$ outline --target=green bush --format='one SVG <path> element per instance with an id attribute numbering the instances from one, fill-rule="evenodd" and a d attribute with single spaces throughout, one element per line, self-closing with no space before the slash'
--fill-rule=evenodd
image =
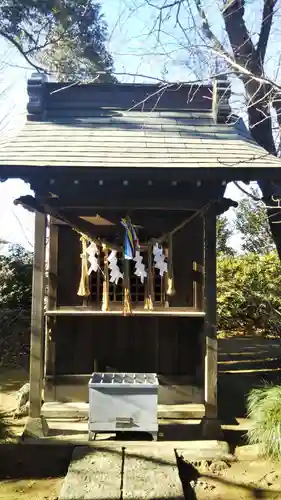
<path id="1" fill-rule="evenodd" d="M 226 256 L 218 256 L 217 265 L 217 295 L 218 329 L 222 331 L 232 331 L 239 330 L 247 334 L 259 332 L 265 335 L 280 335 L 281 331 L 281 264 L 275 251 L 264 255 L 248 254 L 234 257 Z"/>
<path id="2" fill-rule="evenodd" d="M 0 308 L 0 369 L 4 367 L 19 366 L 26 368 L 28 367 L 29 360 L 30 340 L 30 310 L 25 310 L 21 308 L 15 309 L 8 309 Z"/>
<path id="3" fill-rule="evenodd" d="M 31 295 L 32 285 L 32 255 L 19 246 L 11 246 L 6 255 L 0 255 L 0 369 L 4 366 L 27 366 L 29 354 L 30 332 Z"/>
<path id="4" fill-rule="evenodd" d="M 266 385 L 262 388 L 256 388 L 251 390 L 247 399 L 247 415 L 251 420 L 251 427 L 247 434 L 249 444 L 258 444 L 262 455 L 272 458 L 280 460 L 281 456 L 281 386 L 274 386 Z"/>
<path id="5" fill-rule="evenodd" d="M 31 306 L 32 284 L 32 255 L 20 246 L 14 245 L 9 248 L 7 255 L 0 255 L 0 308 L 11 309 L 15 308 L 16 309 L 22 308 L 26 310 L 29 310 Z"/>

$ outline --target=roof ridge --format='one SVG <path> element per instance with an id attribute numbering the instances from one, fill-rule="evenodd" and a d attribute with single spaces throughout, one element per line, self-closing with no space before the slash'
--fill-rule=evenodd
<path id="1" fill-rule="evenodd" d="M 167 111 L 208 113 L 218 122 L 224 122 L 230 111 L 228 99 L 229 99 L 228 81 L 215 79 L 212 84 L 188 83 L 150 84 L 130 83 L 95 83 L 81 84 L 77 83 L 49 82 L 46 75 L 37 73 L 32 75 L 28 82 L 28 90 L 29 100 L 27 108 L 28 112 L 27 120 L 38 121 L 46 120 L 46 115 L 56 113 L 63 116 L 65 112 L 69 117 L 72 110 L 84 110 L 88 113 L 92 110 L 102 109 L 142 111 L 150 112 L 155 111 Z"/>

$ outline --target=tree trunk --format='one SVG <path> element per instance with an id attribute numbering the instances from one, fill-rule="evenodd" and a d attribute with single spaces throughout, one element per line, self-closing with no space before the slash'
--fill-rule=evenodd
<path id="1" fill-rule="evenodd" d="M 266 85 L 262 86 L 257 82 L 252 81 L 244 81 L 244 86 L 247 93 L 247 98 L 249 126 L 252 137 L 256 142 L 270 154 L 277 155 L 276 147 L 274 141 L 272 129 L 272 122 L 271 111 L 269 105 L 269 98 L 273 95 L 273 90 Z M 267 213 L 269 224 L 274 242 L 281 261 L 281 212 L 277 202 L 272 201 L 272 195 L 279 196 L 275 191 L 273 179 L 272 181 L 258 180 L 258 184 L 263 194 L 263 200 L 267 207 Z M 281 188 L 277 190 L 281 192 Z"/>
<path id="2" fill-rule="evenodd" d="M 247 29 L 244 19 L 244 14 L 245 0 L 235 0 L 225 3 L 226 7 L 223 12 L 223 16 L 225 25 L 236 63 L 248 70 L 257 77 L 262 77 L 264 74 L 264 59 L 267 46 L 273 18 L 276 0 L 272 0 L 265 2 L 263 11 L 261 27 L 258 44 L 255 46 Z M 281 125 L 281 116 L 279 112 L 281 108 L 281 100 L 276 94 L 276 90 L 266 83 L 262 84 L 254 79 L 243 74 L 238 74 L 244 85 L 247 101 L 247 109 L 250 131 L 253 138 L 262 148 L 270 154 L 277 155 L 277 151 L 274 141 L 272 127 L 272 118 L 271 114 L 273 105 L 276 111 L 279 125 Z M 273 181 L 257 180 L 263 196 L 263 200 L 267 207 L 267 213 L 269 224 L 279 257 L 281 261 L 281 212 L 277 202 L 272 201 L 272 195 L 281 198 L 281 186 Z"/>

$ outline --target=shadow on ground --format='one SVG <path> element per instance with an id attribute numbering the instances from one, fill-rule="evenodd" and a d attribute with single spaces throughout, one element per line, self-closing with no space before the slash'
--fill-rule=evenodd
<path id="1" fill-rule="evenodd" d="M 25 478 L 32 479 L 56 477 L 62 477 L 66 475 L 74 447 L 70 442 L 68 445 L 39 446 L 37 445 L 4 445 L 0 446 L 0 479 L 5 479 L 11 482 L 16 480 Z M 242 499 L 246 493 L 247 498 L 258 499 L 280 498 L 280 493 L 278 492 L 260 488 L 215 476 L 206 474 L 201 475 L 195 467 L 180 457 L 177 459 L 178 471 L 182 486 L 185 500 L 196 500 L 196 490 L 191 486 L 190 482 L 197 479 L 202 480 L 211 480 L 213 484 L 222 485 L 226 488 L 229 493 L 226 497 L 219 497 L 222 498 L 240 498 L 239 491 Z M 132 450 L 130 450 L 130 455 L 141 460 L 148 461 L 169 467 L 174 466 L 174 462 L 163 460 L 136 452 L 132 454 Z M 119 455 L 121 460 L 122 450 L 102 447 L 102 449 L 95 447 L 95 452 L 107 453 L 112 456 L 112 454 Z M 88 451 L 87 447 L 81 447 L 79 451 L 78 458 L 82 458 Z M 181 496 L 172 496 L 169 500 L 182 500 Z M 205 498 L 213 498 L 206 490 Z M 122 494 L 115 499 L 122 500 Z M 236 494 L 232 497 L 232 491 L 236 490 Z M 156 497 L 150 500 L 162 500 Z M 120 475 L 120 483 L 122 483 L 121 473 Z"/>
<path id="2" fill-rule="evenodd" d="M 20 479 L 27 478 L 29 479 L 55 477 L 62 477 L 67 473 L 68 467 L 73 453 L 74 445 L 70 443 L 65 445 L 42 446 L 23 444 L 4 444 L 0 445 L 0 479 Z"/>
<path id="3" fill-rule="evenodd" d="M 189 424 L 172 421 L 166 422 L 160 419 L 159 426 L 158 441 L 192 441 L 202 439 L 202 430 L 199 420 L 189 422 Z M 102 438 L 103 441 L 144 441 L 151 442 L 153 438 L 152 438 L 151 434 L 143 432 L 128 432 L 124 433 L 120 432 L 113 436 L 107 437 L 103 437 L 102 434 L 98 434 L 99 441 Z M 63 436 L 70 436 L 74 434 L 81 437 L 85 440 L 89 439 L 85 429 L 76 429 L 74 431 L 70 423 L 67 427 L 51 428 L 49 430 L 48 437 L 53 439 Z"/>
<path id="4" fill-rule="evenodd" d="M 246 416 L 246 401 L 247 395 L 252 388 L 262 386 L 265 382 L 275 384 L 279 384 L 281 379 L 281 348 L 279 339 L 270 340 L 266 339 L 250 338 L 219 339 L 218 366 L 218 393 L 219 415 L 221 419 L 226 423 L 232 423 L 233 417 L 242 418 Z"/>

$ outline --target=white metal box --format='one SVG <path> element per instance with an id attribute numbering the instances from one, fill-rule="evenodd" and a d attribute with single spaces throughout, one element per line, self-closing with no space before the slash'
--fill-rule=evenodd
<path id="1" fill-rule="evenodd" d="M 152 373 L 93 373 L 88 385 L 89 389 L 89 440 L 97 433 L 106 432 L 118 432 L 131 431 L 146 432 L 152 434 L 153 438 L 157 439 L 158 426 L 157 419 L 158 385 L 158 378 L 156 374 Z"/>

